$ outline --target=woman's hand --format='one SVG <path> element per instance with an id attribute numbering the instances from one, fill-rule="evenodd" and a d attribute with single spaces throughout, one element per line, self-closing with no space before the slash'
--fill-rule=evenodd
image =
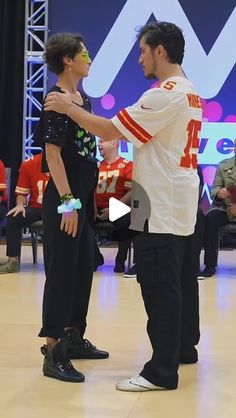
<path id="1" fill-rule="evenodd" d="M 60 226 L 61 231 L 65 230 L 64 231 L 69 235 L 72 235 L 73 239 L 76 235 L 78 230 L 78 215 L 77 210 L 74 209 L 72 212 L 67 212 L 63 213 Z"/>

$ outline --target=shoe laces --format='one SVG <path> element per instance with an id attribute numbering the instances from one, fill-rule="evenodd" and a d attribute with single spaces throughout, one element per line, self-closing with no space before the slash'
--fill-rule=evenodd
<path id="1" fill-rule="evenodd" d="M 71 373 L 74 369 L 74 368 L 70 360 L 58 360 L 56 363 L 57 366 L 61 371 Z"/>
<path id="2" fill-rule="evenodd" d="M 73 344 L 73 332 L 69 330 L 66 332 L 66 339 L 64 336 L 65 342 L 67 339 L 67 343 L 72 344 Z"/>
<path id="3" fill-rule="evenodd" d="M 94 350 L 97 348 L 88 340 L 87 339 L 83 339 L 82 343 L 81 343 L 85 349 Z"/>

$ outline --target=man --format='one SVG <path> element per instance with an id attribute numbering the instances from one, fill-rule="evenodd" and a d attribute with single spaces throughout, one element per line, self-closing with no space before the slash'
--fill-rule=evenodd
<path id="1" fill-rule="evenodd" d="M 131 183 L 133 166 L 133 162 L 119 156 L 118 150 L 119 146 L 119 141 L 117 140 L 106 142 L 100 139 L 98 145 L 99 151 L 103 159 L 99 167 L 99 179 L 96 191 L 97 221 L 107 221 L 109 218 L 109 200 L 111 197 L 115 198 L 125 204 L 130 206 L 131 202 Z M 114 272 L 119 273 L 123 273 L 125 270 L 125 263 L 130 242 L 123 234 L 123 227 L 118 230 L 118 252 L 116 256 L 115 263 Z M 95 268 L 98 264 L 102 256 L 97 245 L 95 247 Z M 126 225 L 124 229 L 128 229 Z"/>
<path id="2" fill-rule="evenodd" d="M 1 223 L 4 219 L 6 215 L 7 211 L 7 192 L 6 175 L 6 171 L 3 163 L 1 159 L 0 162 L 0 221 Z"/>
<path id="3" fill-rule="evenodd" d="M 211 197 L 214 201 L 205 217 L 205 231 L 204 246 L 205 250 L 204 259 L 205 269 L 198 276 L 199 279 L 204 279 L 212 276 L 215 274 L 217 263 L 217 258 L 219 238 L 219 228 L 231 222 L 236 222 L 236 198 L 235 194 L 236 176 L 236 171 L 235 156 L 231 158 L 223 160 L 219 165 L 216 172 L 211 191 Z M 236 139 L 234 142 L 234 151 L 236 154 Z"/>
<path id="4" fill-rule="evenodd" d="M 45 105 L 46 110 L 64 113 L 81 124 L 85 128 L 106 140 L 111 140 L 125 137 L 135 145 L 132 193 L 131 229 L 136 230 L 137 234 L 134 240 L 136 255 L 137 279 L 140 284 L 143 299 L 148 317 L 147 329 L 153 350 L 152 358 L 138 375 L 117 384 L 117 390 L 142 391 L 165 389 L 176 389 L 178 385 L 178 371 L 179 363 L 195 363 L 199 359 L 195 346 L 199 340 L 198 289 L 196 269 L 192 262 L 193 234 L 196 217 L 199 187 L 199 179 L 197 173 L 197 156 L 202 113 L 201 102 L 191 82 L 187 80 L 181 68 L 184 52 L 184 40 L 182 32 L 175 24 L 164 22 L 153 22 L 141 28 L 138 36 L 141 51 L 139 61 L 147 78 L 158 78 L 160 82 L 159 87 L 145 92 L 135 104 L 122 110 L 110 120 L 86 113 L 73 101 L 69 94 L 50 94 Z M 149 198 L 151 209 L 150 217 L 142 204 L 146 194 Z M 145 192 L 139 194 L 140 189 Z"/>
<path id="5" fill-rule="evenodd" d="M 22 162 L 19 172 L 19 177 L 15 191 L 16 195 L 16 206 L 7 213 L 7 251 L 8 261 L 0 266 L 0 274 L 13 273 L 18 272 L 20 268 L 21 240 L 22 238 L 22 228 L 26 227 L 34 222 L 42 219 L 42 199 L 49 177 L 49 175 L 41 172 L 41 166 L 42 154 L 39 154 L 26 161 Z"/>

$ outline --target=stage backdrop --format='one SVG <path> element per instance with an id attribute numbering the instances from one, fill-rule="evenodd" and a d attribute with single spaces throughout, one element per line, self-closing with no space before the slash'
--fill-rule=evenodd
<path id="1" fill-rule="evenodd" d="M 137 29 L 148 21 L 156 19 L 174 22 L 183 29 L 186 42 L 186 50 L 183 67 L 187 75 L 194 83 L 202 99 L 204 112 L 204 121 L 202 130 L 199 157 L 199 162 L 202 166 L 205 183 L 203 192 L 205 203 L 209 204 L 209 189 L 215 174 L 216 166 L 222 159 L 233 156 L 233 142 L 236 136 L 236 0 L 228 0 L 224 2 L 220 0 L 211 1 L 199 0 L 194 2 L 187 0 L 98 0 L 49 0 L 49 35 L 61 31 L 79 32 L 84 35 L 87 47 L 93 61 L 89 76 L 83 83 L 83 88 L 90 97 L 93 105 L 94 112 L 109 118 L 122 108 L 136 101 L 144 90 L 154 85 L 154 81 L 144 79 L 142 68 L 138 65 L 139 46 L 136 40 Z M 132 145 L 122 141 L 120 152 L 124 156 L 132 160 Z M 49 74 L 49 86 L 55 81 L 53 75 Z"/>

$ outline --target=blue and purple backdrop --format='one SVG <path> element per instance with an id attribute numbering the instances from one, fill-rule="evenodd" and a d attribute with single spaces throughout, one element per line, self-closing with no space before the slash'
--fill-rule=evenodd
<path id="1" fill-rule="evenodd" d="M 205 184 L 203 191 L 203 207 L 207 207 L 210 201 L 209 190 L 213 180 L 217 164 L 223 159 L 234 155 L 233 142 L 236 136 L 236 0 L 217 0 L 211 1 L 199 0 L 195 2 L 187 0 L 88 0 L 84 1 L 74 0 L 49 0 L 49 35 L 60 31 L 79 32 L 83 34 L 93 62 L 89 76 L 83 83 L 83 89 L 90 96 L 95 113 L 109 118 L 122 108 L 136 101 L 145 90 L 153 85 L 154 81 L 144 79 L 141 67 L 138 65 L 139 47 L 136 39 L 137 29 L 148 21 L 153 19 L 171 21 L 182 28 L 185 36 L 186 44 L 186 49 L 183 67 L 187 75 L 194 83 L 202 99 L 204 121 L 202 130 L 199 157 L 199 162 L 202 166 Z M 120 151 L 125 158 L 132 159 L 132 145 L 122 141 Z M 53 75 L 49 74 L 49 86 L 55 81 Z"/>

